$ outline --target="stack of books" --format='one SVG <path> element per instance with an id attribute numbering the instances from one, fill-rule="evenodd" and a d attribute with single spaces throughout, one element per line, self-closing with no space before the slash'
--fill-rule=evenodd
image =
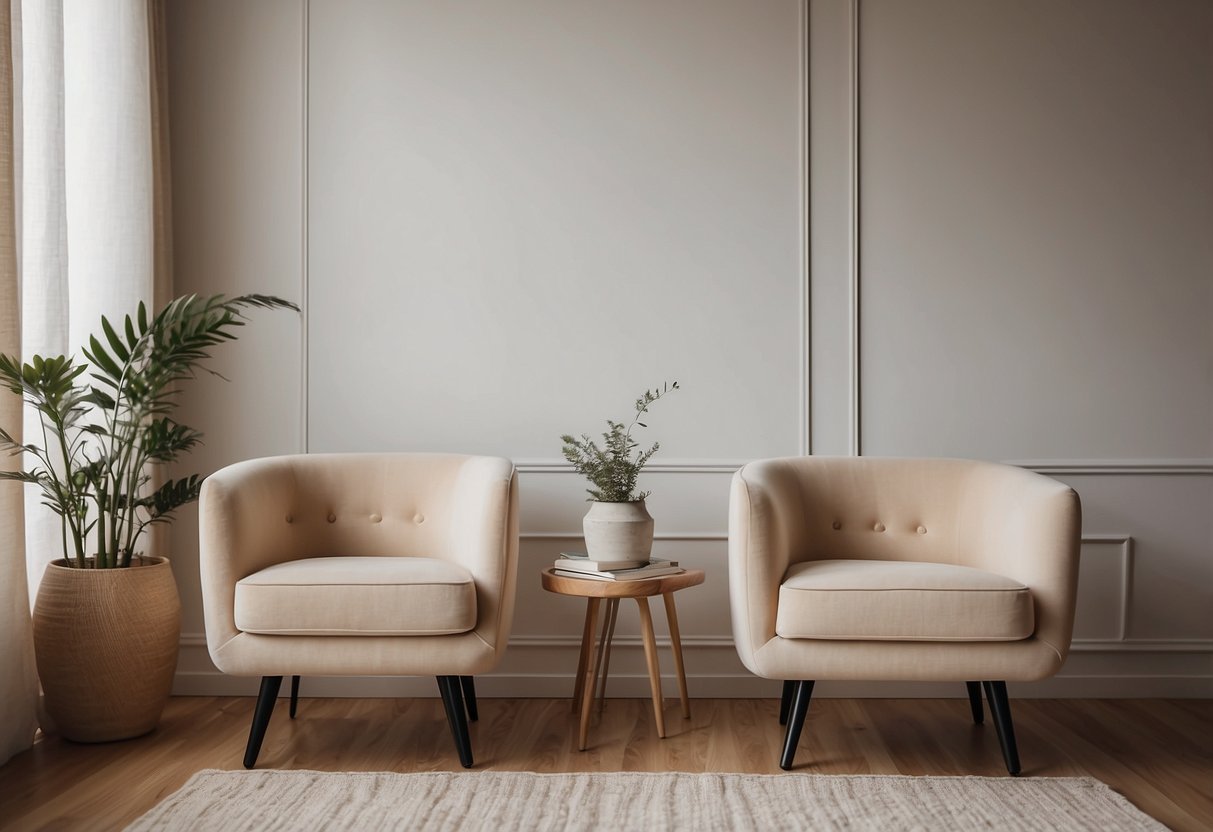
<path id="1" fill-rule="evenodd" d="M 676 562 L 657 558 L 633 560 L 613 560 L 609 561 L 592 559 L 585 553 L 564 552 L 555 562 L 554 567 L 556 574 L 569 577 L 608 581 L 621 581 L 640 580 L 685 572 Z"/>

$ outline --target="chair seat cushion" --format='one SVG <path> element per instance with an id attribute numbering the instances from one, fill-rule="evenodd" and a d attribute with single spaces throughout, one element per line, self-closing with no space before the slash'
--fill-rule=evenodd
<path id="1" fill-rule="evenodd" d="M 925 641 L 1013 641 L 1029 638 L 1034 630 L 1033 600 L 1027 586 L 1004 576 L 968 567 L 935 563 L 868 560 L 823 560 L 798 563 L 789 568 L 779 591 L 776 631 L 782 638 L 805 639 Z"/>
<path id="2" fill-rule="evenodd" d="M 477 611 L 475 585 L 471 574 L 461 566 L 438 559 L 415 557 L 324 557 L 292 561 L 268 567 L 237 582 L 235 594 L 235 625 L 244 632 L 274 635 L 385 636 L 442 635 L 466 632 L 476 627 Z"/>

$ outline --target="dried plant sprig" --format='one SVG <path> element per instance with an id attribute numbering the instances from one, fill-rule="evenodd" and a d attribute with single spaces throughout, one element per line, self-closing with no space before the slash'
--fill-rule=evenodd
<path id="1" fill-rule="evenodd" d="M 576 470 L 590 481 L 592 487 L 586 490 L 591 500 L 603 502 L 631 502 L 644 499 L 652 492 L 636 490 L 638 477 L 648 461 L 661 448 L 657 442 L 645 450 L 639 450 L 639 443 L 632 438 L 633 428 L 647 426 L 641 419 L 653 404 L 669 393 L 679 389 L 678 381 L 664 383 L 658 388 L 647 390 L 635 403 L 635 415 L 629 424 L 607 420 L 608 430 L 603 433 L 601 448 L 587 433 L 577 437 L 567 434 L 561 436 L 563 456 Z"/>

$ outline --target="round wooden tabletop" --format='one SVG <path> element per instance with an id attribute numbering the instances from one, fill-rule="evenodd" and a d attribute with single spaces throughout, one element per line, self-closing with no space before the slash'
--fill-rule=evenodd
<path id="1" fill-rule="evenodd" d="M 541 570 L 542 586 L 544 590 L 564 595 L 591 598 L 634 598 L 661 595 L 704 583 L 705 574 L 702 570 L 690 569 L 680 573 L 636 580 L 614 581 L 572 577 L 556 574 L 552 567 Z"/>

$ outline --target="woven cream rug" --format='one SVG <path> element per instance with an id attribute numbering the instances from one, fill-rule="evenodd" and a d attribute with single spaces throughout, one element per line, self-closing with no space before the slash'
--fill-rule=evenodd
<path id="1" fill-rule="evenodd" d="M 637 773 L 547 774 L 499 772 L 443 773 L 332 773 L 309 771 L 204 771 L 130 826 L 129 830 L 220 830 L 227 832 L 326 830 L 493 830 L 807 830 L 1101 830 L 1165 830 L 1104 784 L 1090 778 L 1018 778 Z"/>

